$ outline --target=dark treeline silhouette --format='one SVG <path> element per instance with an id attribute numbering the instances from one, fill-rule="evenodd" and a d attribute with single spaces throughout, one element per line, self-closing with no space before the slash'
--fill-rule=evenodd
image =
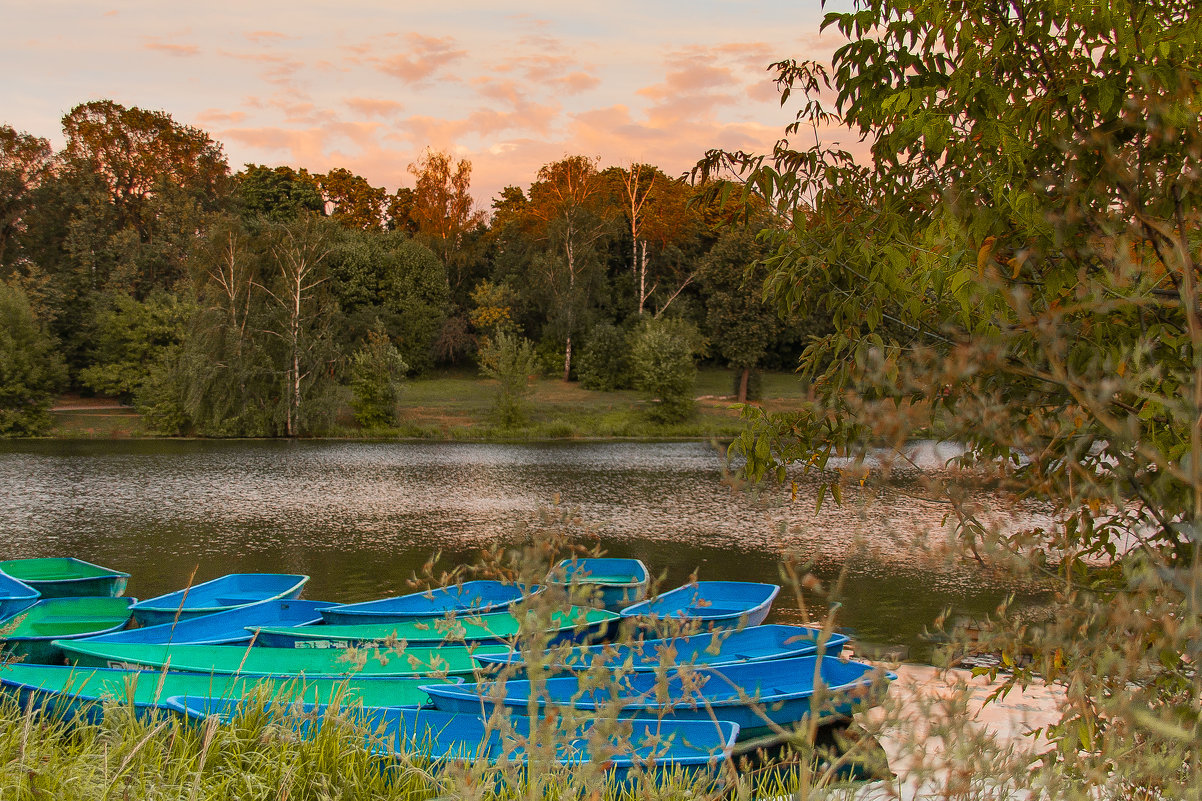
<path id="1" fill-rule="evenodd" d="M 0 125 L 0 311 L 10 334 L 0 345 L 0 433 L 21 435 L 43 431 L 53 394 L 66 389 L 113 396 L 137 406 L 152 427 L 168 434 L 289 436 L 323 431 L 353 393 L 390 398 L 386 386 L 363 384 L 375 374 L 386 384 L 401 374 L 419 375 L 438 365 L 470 364 L 499 332 L 531 340 L 542 372 L 604 390 L 630 386 L 628 333 L 649 320 L 679 319 L 698 330 L 704 358 L 739 369 L 733 392 L 754 394 L 753 370 L 794 364 L 812 320 L 783 321 L 762 302 L 751 267 L 762 251 L 756 235 L 768 218 L 754 205 L 727 204 L 650 164 L 600 167 L 596 160 L 577 154 L 543 166 L 526 187 L 508 186 L 483 210 L 471 199 L 471 163 L 429 149 L 408 166 L 415 185 L 390 192 L 343 168 L 316 175 L 301 168 L 249 165 L 233 173 L 220 145 L 203 130 L 177 123 L 168 114 L 96 101 L 79 105 L 63 118 L 64 149 L 56 153 L 45 138 Z M 369 408 L 360 420 L 388 420 Z"/>

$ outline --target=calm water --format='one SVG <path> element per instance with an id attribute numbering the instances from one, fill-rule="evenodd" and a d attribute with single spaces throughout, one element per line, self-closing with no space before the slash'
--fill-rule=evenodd
<path id="1" fill-rule="evenodd" d="M 448 561 L 470 560 L 477 548 L 511 536 L 516 526 L 556 499 L 579 510 L 612 555 L 640 557 L 672 587 L 697 569 L 702 578 L 777 581 L 782 555 L 811 559 L 816 574 L 828 582 L 848 567 L 840 622 L 869 642 L 909 646 L 913 656 L 923 657 L 922 628 L 947 607 L 959 614 L 985 615 L 1010 591 L 1034 604 L 1039 597 L 967 563 L 927 550 L 946 541 L 943 506 L 926 499 L 904 478 L 887 490 L 863 491 L 815 514 L 816 486 L 802 479 L 796 501 L 776 490 L 755 499 L 722 483 L 722 460 L 711 446 L 692 443 L 578 443 L 523 445 L 295 442 L 44 442 L 0 444 L 0 558 L 71 555 L 129 571 L 129 595 L 148 597 L 181 587 L 195 568 L 197 582 L 235 571 L 297 572 L 312 575 L 305 597 L 349 602 L 405 592 L 405 580 L 439 549 Z M 994 502 L 997 518 L 1016 525 L 1033 520 L 1033 512 Z M 798 622 L 797 603 L 782 594 L 769 622 Z"/>

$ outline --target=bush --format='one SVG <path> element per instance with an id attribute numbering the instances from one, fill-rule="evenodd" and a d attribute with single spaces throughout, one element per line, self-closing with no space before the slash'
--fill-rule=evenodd
<path id="1" fill-rule="evenodd" d="M 629 346 L 626 334 L 615 326 L 602 323 L 593 328 L 582 350 L 578 363 L 578 377 L 582 385 L 589 390 L 610 391 L 629 388 L 631 383 L 629 356 Z"/>
<path id="2" fill-rule="evenodd" d="M 29 436 L 41 433 L 50 427 L 51 421 L 48 411 L 56 392 L 65 380 L 66 370 L 60 354 L 56 351 L 52 340 L 35 318 L 25 295 L 21 289 L 0 281 L 0 436 Z"/>
<path id="3" fill-rule="evenodd" d="M 530 391 L 528 377 L 537 370 L 537 357 L 533 345 L 526 339 L 513 334 L 502 332 L 497 334 L 480 353 L 480 368 L 483 375 L 498 380 L 499 386 L 493 409 L 493 413 L 499 425 L 508 428 L 519 426 L 525 422 L 527 401 Z"/>
<path id="4" fill-rule="evenodd" d="M 692 412 L 694 403 L 693 397 L 696 371 L 694 356 L 701 346 L 701 336 L 694 325 L 682 319 L 649 319 L 642 322 L 634 331 L 631 338 L 630 359 L 635 387 L 645 393 L 653 403 L 648 415 L 656 422 L 677 422 L 687 419 Z"/>
<path id="5" fill-rule="evenodd" d="M 383 428 L 396 424 L 401 380 L 408 368 L 400 353 L 392 343 L 382 324 L 378 324 L 368 333 L 367 342 L 352 356 L 351 383 L 353 394 L 351 404 L 356 421 L 365 428 Z"/>

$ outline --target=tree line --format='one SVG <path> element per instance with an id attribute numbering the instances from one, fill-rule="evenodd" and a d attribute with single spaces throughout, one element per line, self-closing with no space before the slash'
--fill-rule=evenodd
<path id="1" fill-rule="evenodd" d="M 641 385 L 658 401 L 653 408 L 665 419 L 688 414 L 690 385 L 655 380 L 658 373 L 687 373 L 697 356 L 739 368 L 738 395 L 754 393 L 754 369 L 795 363 L 806 331 L 820 324 L 799 314 L 785 320 L 761 300 L 753 265 L 763 253 L 758 236 L 770 219 L 755 202 L 724 203 L 650 164 L 601 167 L 596 159 L 574 154 L 541 167 L 528 186 L 507 186 L 485 210 L 472 200 L 470 162 L 429 148 L 407 167 L 414 185 L 390 192 L 343 168 L 320 174 L 288 166 L 230 168 L 221 145 L 202 129 L 178 123 L 167 114 L 101 100 L 77 105 L 61 120 L 65 147 L 56 153 L 47 139 L 0 125 L 0 311 L 6 322 L 0 345 L 0 434 L 29 435 L 45 430 L 53 393 L 66 390 L 107 395 L 135 405 L 157 432 L 223 436 L 291 436 L 325 431 L 348 398 L 364 426 L 392 423 L 396 381 L 442 365 L 473 364 L 489 347 L 529 347 L 531 368 L 603 391 Z M 639 338 L 676 341 L 682 364 L 636 364 Z"/>

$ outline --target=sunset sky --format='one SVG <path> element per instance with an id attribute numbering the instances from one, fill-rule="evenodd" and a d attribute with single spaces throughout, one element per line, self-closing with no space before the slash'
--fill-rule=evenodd
<path id="1" fill-rule="evenodd" d="M 818 33 L 823 12 L 817 0 L 732 2 L 714 0 L 570 3 L 424 2 L 349 0 L 342 2 L 214 1 L 201 4 L 151 0 L 123 3 L 47 0 L 7 5 L 0 54 L 5 80 L 0 88 L 0 121 L 61 144 L 60 117 L 77 103 L 107 97 L 125 105 L 164 110 L 180 122 L 199 126 L 223 143 L 233 170 L 246 163 L 285 164 L 321 172 L 341 165 L 390 190 L 413 183 L 405 169 L 428 144 L 473 161 L 473 191 L 484 206 L 506 184 L 528 185 L 540 165 L 572 153 L 599 157 L 602 165 L 652 162 L 674 175 L 685 171 L 710 147 L 766 149 L 778 138 L 792 111 L 780 108 L 767 64 L 784 57 L 828 59 L 842 41 L 837 32 Z M 850 146 L 855 138 L 844 130 L 826 134 Z"/>

